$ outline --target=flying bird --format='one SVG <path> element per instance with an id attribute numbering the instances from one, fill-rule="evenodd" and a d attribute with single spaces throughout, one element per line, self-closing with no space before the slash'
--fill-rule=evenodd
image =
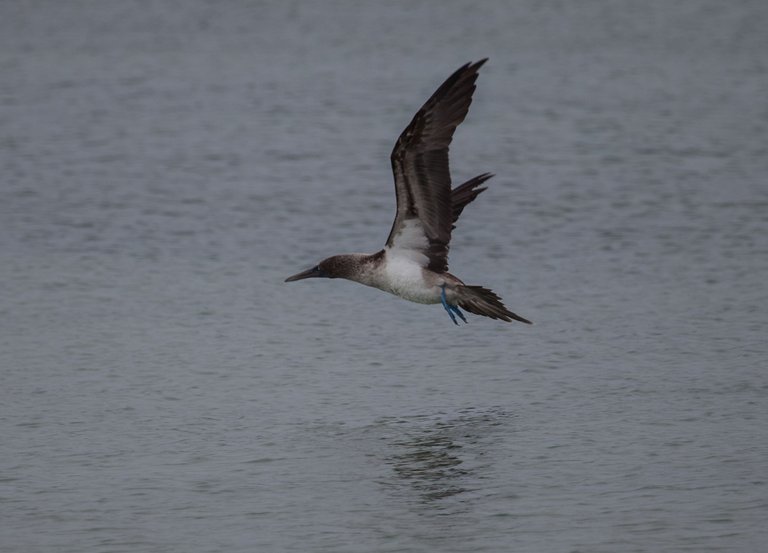
<path id="1" fill-rule="evenodd" d="M 313 267 L 287 278 L 285 283 L 310 278 L 342 278 L 380 289 L 412 302 L 427 304 L 442 304 L 453 322 L 458 325 L 457 316 L 466 323 L 462 309 L 474 314 L 509 322 L 516 321 L 531 324 L 528 320 L 508 310 L 499 296 L 487 288 L 465 284 L 449 272 L 447 259 L 452 230 L 463 209 L 487 188 L 480 186 L 493 175 L 484 172 L 452 190 L 449 168 L 449 147 L 455 130 L 468 113 L 480 68 L 488 58 L 461 66 L 440 86 L 415 115 L 398 139 L 391 154 L 391 163 L 394 176 L 397 207 L 396 216 L 384 248 L 373 254 L 346 254 L 329 257 Z"/>

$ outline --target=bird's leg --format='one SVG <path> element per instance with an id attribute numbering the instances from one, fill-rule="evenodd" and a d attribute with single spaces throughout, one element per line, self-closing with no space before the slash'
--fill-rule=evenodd
<path id="1" fill-rule="evenodd" d="M 441 302 L 444 308 L 449 315 L 454 324 L 458 326 L 458 324 L 449 304 L 448 304 L 445 293 L 445 283 L 441 287 Z"/>
<path id="2" fill-rule="evenodd" d="M 466 319 L 456 306 L 450 305 L 447 300 L 445 292 L 445 283 L 441 287 L 441 302 L 445 310 L 446 310 L 454 324 L 458 326 L 458 323 L 454 315 L 454 313 L 458 314 L 461 319 L 466 323 Z"/>

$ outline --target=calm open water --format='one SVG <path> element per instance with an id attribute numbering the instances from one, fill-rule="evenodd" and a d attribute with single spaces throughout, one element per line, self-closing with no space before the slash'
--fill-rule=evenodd
<path id="1" fill-rule="evenodd" d="M 180 552 L 758 552 L 768 540 L 768 103 L 768 3 L 756 1 L 528 2 L 2 2 L 0 15 L 0 551 L 13 553 Z M 281 280 L 332 253 L 380 249 L 395 211 L 388 156 L 396 137 L 428 95 L 460 64 L 487 56 L 473 105 L 453 144 L 452 163 L 456 183 L 484 171 L 496 173 L 489 190 L 463 213 L 453 244 L 451 269 L 467 282 L 491 287 L 535 326 L 511 325 L 473 317 L 467 327 L 455 327 L 440 307 L 415 305 L 349 282 Z"/>

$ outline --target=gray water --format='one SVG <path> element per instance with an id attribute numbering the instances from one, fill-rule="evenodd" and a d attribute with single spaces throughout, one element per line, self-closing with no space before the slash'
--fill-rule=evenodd
<path id="1" fill-rule="evenodd" d="M 2 2 L 0 11 L 0 550 L 4 552 L 593 552 L 762 551 L 768 538 L 768 343 L 768 3 L 756 1 L 530 2 Z M 467 282 L 492 287 L 534 327 L 473 317 L 467 326 L 455 327 L 440 306 L 419 306 L 349 282 L 321 280 L 284 284 L 282 279 L 333 253 L 378 250 L 388 233 L 395 208 L 388 156 L 396 137 L 428 95 L 460 64 L 487 56 L 473 105 L 451 148 L 455 182 L 491 170 L 490 189 L 464 211 L 453 244 L 450 269 Z"/>

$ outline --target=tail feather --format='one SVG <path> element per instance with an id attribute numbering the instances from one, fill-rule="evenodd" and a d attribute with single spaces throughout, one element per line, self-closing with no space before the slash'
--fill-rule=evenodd
<path id="1" fill-rule="evenodd" d="M 532 324 L 532 322 L 508 310 L 502 302 L 501 298 L 492 291 L 486 288 L 479 286 L 473 286 L 461 285 L 456 287 L 457 298 L 457 302 L 460 307 L 471 313 L 488 317 L 494 319 L 499 319 L 508 322 L 514 320 L 528 324 Z"/>
<path id="2" fill-rule="evenodd" d="M 487 189 L 486 187 L 478 188 L 478 187 L 493 176 L 491 173 L 484 173 L 469 180 L 451 191 L 452 223 L 456 223 L 464 208 L 476 198 L 479 194 Z"/>

